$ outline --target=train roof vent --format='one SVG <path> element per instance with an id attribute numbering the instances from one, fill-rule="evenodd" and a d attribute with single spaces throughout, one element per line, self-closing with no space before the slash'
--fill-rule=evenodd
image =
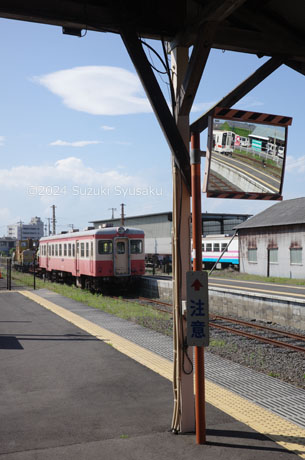
<path id="1" fill-rule="evenodd" d="M 93 230 L 96 228 L 93 226 L 89 226 L 87 227 L 86 227 L 82 230 L 84 231 L 88 231 Z"/>
<path id="2" fill-rule="evenodd" d="M 61 234 L 65 234 L 69 232 L 67 231 L 61 231 Z"/>
<path id="3" fill-rule="evenodd" d="M 73 229 L 73 232 L 79 232 L 79 229 Z"/>

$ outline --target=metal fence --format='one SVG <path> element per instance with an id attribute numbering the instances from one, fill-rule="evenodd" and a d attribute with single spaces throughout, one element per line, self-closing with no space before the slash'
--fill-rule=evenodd
<path id="1" fill-rule="evenodd" d="M 24 288 L 29 289 L 36 289 L 36 264 L 33 264 L 30 269 L 27 266 L 25 270 L 20 266 L 15 266 L 10 257 L 0 257 L 0 290 L 8 290 Z"/>

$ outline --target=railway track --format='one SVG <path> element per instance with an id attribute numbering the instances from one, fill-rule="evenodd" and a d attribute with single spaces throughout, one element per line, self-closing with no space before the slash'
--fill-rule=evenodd
<path id="1" fill-rule="evenodd" d="M 286 331 L 254 323 L 219 315 L 210 315 L 210 320 L 209 324 L 211 328 L 221 330 L 231 334 L 239 335 L 247 338 L 272 345 L 278 347 L 289 349 L 296 352 L 305 353 L 305 343 L 303 347 L 298 342 L 305 342 L 305 336 L 300 334 L 293 333 Z M 128 301 L 137 302 L 145 306 L 152 306 L 161 312 L 167 313 L 171 313 L 172 305 L 168 303 L 153 299 L 140 297 L 132 299 L 123 299 Z M 249 332 L 249 329 L 260 331 L 265 335 L 261 335 Z M 274 335 L 281 338 L 280 340 L 267 336 L 265 334 Z M 223 323 L 228 323 L 233 325 L 236 327 L 231 327 Z M 287 339 L 296 343 L 285 342 Z"/>

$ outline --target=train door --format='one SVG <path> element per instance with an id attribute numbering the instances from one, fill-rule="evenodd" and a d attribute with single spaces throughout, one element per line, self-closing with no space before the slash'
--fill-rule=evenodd
<path id="1" fill-rule="evenodd" d="M 48 270 L 49 262 L 49 253 L 50 247 L 49 249 L 49 244 L 47 241 L 46 248 L 46 267 Z"/>
<path id="2" fill-rule="evenodd" d="M 75 245 L 75 263 L 76 275 L 78 274 L 79 270 L 79 254 L 80 256 L 79 252 L 80 252 L 79 246 L 79 242 L 80 241 L 76 240 Z"/>
<path id="3" fill-rule="evenodd" d="M 93 272 L 93 241 L 91 240 L 89 244 L 90 244 L 89 251 L 90 251 L 89 254 L 89 267 L 91 275 Z"/>
<path id="4" fill-rule="evenodd" d="M 129 249 L 128 238 L 123 238 L 117 237 L 119 238 L 114 238 L 114 275 L 129 275 L 130 273 L 129 254 Z"/>

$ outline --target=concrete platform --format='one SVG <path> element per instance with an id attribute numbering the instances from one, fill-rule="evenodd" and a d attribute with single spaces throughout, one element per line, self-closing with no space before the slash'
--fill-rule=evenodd
<path id="1" fill-rule="evenodd" d="M 22 294 L 14 291 L 0 293 L 0 372 L 1 376 L 0 419 L 0 458 L 5 460 L 94 459 L 148 459 L 216 459 L 230 458 L 253 459 L 292 459 L 295 455 L 245 424 L 238 421 L 212 405 L 207 404 L 207 445 L 196 446 L 194 434 L 176 436 L 169 432 L 173 402 L 172 390 L 170 381 L 114 348 L 116 347 L 132 356 L 134 345 L 112 333 L 108 335 L 102 328 L 46 300 L 31 293 Z M 299 455 L 303 456 L 301 434 L 296 425 L 295 443 L 299 446 Z M 285 441 L 284 432 L 281 440 L 279 435 L 278 441 Z M 141 359 L 147 359 L 144 352 Z M 156 359 L 155 367 L 160 366 Z"/>

